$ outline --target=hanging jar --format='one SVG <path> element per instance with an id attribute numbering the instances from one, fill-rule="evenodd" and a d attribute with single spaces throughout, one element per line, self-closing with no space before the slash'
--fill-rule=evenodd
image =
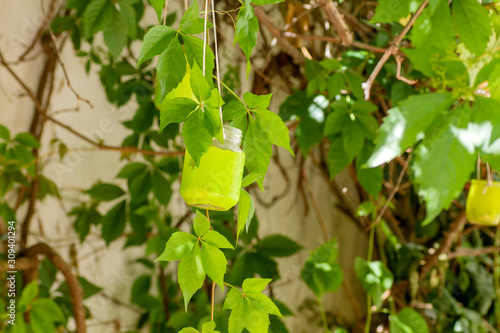
<path id="1" fill-rule="evenodd" d="M 466 215 L 468 220 L 472 223 L 481 225 L 494 226 L 500 224 L 500 182 L 490 181 L 492 180 L 472 180 L 466 203 Z"/>
<path id="2" fill-rule="evenodd" d="M 180 194 L 189 206 L 204 209 L 223 211 L 227 210 L 235 205 L 239 200 L 245 157 L 245 155 L 240 148 L 242 137 L 242 131 L 236 128 L 224 124 L 223 129 L 223 136 L 224 140 L 222 144 L 215 138 L 212 144 L 206 153 L 201 157 L 199 167 L 196 167 L 194 161 L 186 149 L 180 189 Z"/>

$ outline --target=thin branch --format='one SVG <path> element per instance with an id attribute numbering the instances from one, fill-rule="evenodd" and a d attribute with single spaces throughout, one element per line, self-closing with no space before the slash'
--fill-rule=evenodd
<path id="1" fill-rule="evenodd" d="M 430 254 L 426 257 L 424 266 L 422 268 L 420 274 L 420 279 L 423 279 L 437 263 L 441 254 L 447 254 L 456 238 L 458 237 L 461 231 L 465 225 L 467 221 L 466 217 L 465 212 L 461 212 L 457 217 L 454 222 L 450 225 L 450 229 L 445 235 L 445 237 L 438 250 L 432 254 Z"/>
<path id="2" fill-rule="evenodd" d="M 48 115 L 41 105 L 34 93 L 20 78 L 12 69 L 5 60 L 2 53 L 0 51 L 0 62 L 20 85 L 31 99 L 42 116 L 73 134 L 89 144 L 102 150 L 116 151 L 132 153 L 139 153 L 147 155 L 170 156 L 176 156 L 185 154 L 181 151 L 154 151 L 141 149 L 133 147 L 110 146 L 102 144 L 87 137 L 67 125 Z"/>
<path id="3" fill-rule="evenodd" d="M 386 211 L 390 203 L 394 197 L 397 192 L 398 192 L 402 182 L 402 180 L 408 167 L 410 159 L 411 159 L 411 153 L 407 158 L 402 170 L 394 187 L 392 192 L 390 194 L 385 203 L 381 209 L 375 220 L 367 229 L 370 229 L 380 222 Z"/>
<path id="4" fill-rule="evenodd" d="M 475 248 L 457 248 L 455 251 L 448 254 L 448 258 L 450 259 L 459 257 L 463 257 L 480 256 L 485 254 L 489 254 L 494 253 L 498 251 L 500 251 L 500 247 L 498 246 L 489 246 L 491 247 Z"/>
<path id="5" fill-rule="evenodd" d="M 351 45 L 353 41 L 353 35 L 345 22 L 343 15 L 338 11 L 337 4 L 332 1 L 334 0 L 320 0 L 319 3 L 320 5 L 326 13 L 328 19 L 333 26 L 337 32 L 342 42 L 342 45 Z"/>
<path id="6" fill-rule="evenodd" d="M 300 52 L 285 38 L 280 30 L 274 25 L 272 21 L 260 7 L 254 6 L 254 11 L 256 16 L 261 24 L 267 28 L 276 39 L 279 45 L 280 45 L 284 52 L 288 54 L 296 61 L 301 65 L 305 63 L 305 59 L 304 55 Z"/>
<path id="7" fill-rule="evenodd" d="M 403 59 L 404 58 L 398 55 L 394 55 L 397 65 L 397 70 L 396 77 L 397 79 L 410 85 L 413 85 L 417 83 L 419 81 L 409 79 L 401 75 L 401 70 Z"/>
<path id="8" fill-rule="evenodd" d="M 338 37 L 321 36 L 313 35 L 300 35 L 295 33 L 289 32 L 284 32 L 282 36 L 289 38 L 293 38 L 307 40 L 317 40 L 335 43 L 340 43 L 341 39 Z M 385 53 L 387 50 L 387 48 L 383 48 L 360 42 L 354 40 L 350 45 L 358 48 L 363 49 L 377 53 Z"/>
<path id="9" fill-rule="evenodd" d="M 399 46 L 405 36 L 409 31 L 417 19 L 421 14 L 427 5 L 430 0 L 425 0 L 420 6 L 399 35 L 395 37 L 391 45 L 382 56 L 381 58 L 365 83 L 363 83 L 363 87 L 365 100 L 369 100 L 372 86 L 377 76 L 385 64 L 389 59 L 393 55 L 399 50 Z"/>
<path id="10" fill-rule="evenodd" d="M 63 71 L 63 73 L 65 77 L 67 85 L 76 97 L 79 100 L 84 102 L 90 106 L 90 108 L 93 108 L 93 104 L 87 99 L 81 97 L 78 93 L 73 87 L 67 73 L 66 67 L 60 56 L 57 46 L 57 41 L 55 36 L 51 28 L 49 26 L 49 32 L 53 42 L 53 49 L 58 61 L 60 64 Z"/>
<path id="11" fill-rule="evenodd" d="M 19 56 L 18 61 L 19 62 L 23 61 L 24 59 L 31 51 L 39 40 L 43 33 L 45 29 L 49 26 L 50 26 L 50 19 L 56 7 L 57 1 L 58 0 L 53 0 L 50 4 L 49 10 L 47 14 L 45 16 L 44 20 L 39 28 L 36 33 L 32 41 L 24 52 Z"/>
<path id="12" fill-rule="evenodd" d="M 51 247 L 44 243 L 39 243 L 27 249 L 25 253 L 27 257 L 36 259 L 38 255 L 45 255 L 48 260 L 62 273 L 66 280 L 68 287 L 73 308 L 73 315 L 75 320 L 77 333 L 86 333 L 85 310 L 83 303 L 83 291 L 76 277 L 72 272 L 70 267 Z"/>

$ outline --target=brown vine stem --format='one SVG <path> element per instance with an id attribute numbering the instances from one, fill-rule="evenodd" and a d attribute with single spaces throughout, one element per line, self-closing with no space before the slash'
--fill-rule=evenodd
<path id="1" fill-rule="evenodd" d="M 321 7 L 322 7 L 326 14 L 328 19 L 333 26 L 337 32 L 342 42 L 342 45 L 348 45 L 352 44 L 353 40 L 353 35 L 345 22 L 343 15 L 340 13 L 336 3 L 333 2 L 333 0 L 320 0 L 319 3 Z"/>
<path id="2" fill-rule="evenodd" d="M 399 35 L 395 37 L 390 46 L 382 56 L 381 58 L 365 83 L 363 83 L 363 87 L 365 100 L 369 100 L 372 86 L 377 76 L 385 64 L 389 59 L 393 55 L 399 50 L 399 46 L 403 39 L 409 31 L 417 19 L 421 14 L 427 5 L 430 0 L 425 0 L 420 6 Z"/>
<path id="3" fill-rule="evenodd" d="M 425 263 L 421 270 L 420 275 L 421 280 L 430 272 L 431 268 L 435 266 L 438 261 L 441 254 L 447 254 L 456 238 L 459 237 L 461 231 L 465 225 L 467 221 L 466 217 L 465 212 L 461 212 L 455 219 L 451 224 L 449 231 L 445 235 L 445 237 L 438 250 L 432 254 L 428 254 L 425 259 Z"/>
<path id="4" fill-rule="evenodd" d="M 43 255 L 62 273 L 66 280 L 69 289 L 71 302 L 73 307 L 73 313 L 75 320 L 77 333 L 86 333 L 85 310 L 83 304 L 83 291 L 76 277 L 72 272 L 70 267 L 51 247 L 44 243 L 39 243 L 27 249 L 25 253 L 26 257 L 37 260 L 38 255 Z"/>
<path id="5" fill-rule="evenodd" d="M 95 141 L 78 132 L 69 126 L 48 115 L 41 105 L 40 102 L 33 92 L 20 78 L 12 69 L 6 61 L 1 51 L 0 52 L 0 62 L 13 77 L 21 86 L 33 102 L 38 112 L 46 119 L 63 128 L 84 141 L 101 150 L 117 151 L 129 153 L 139 153 L 147 155 L 168 156 L 177 156 L 185 154 L 181 151 L 154 151 L 141 149 L 134 147 L 108 146 Z"/>
<path id="6" fill-rule="evenodd" d="M 267 15 L 260 7 L 254 6 L 255 15 L 258 19 L 261 24 L 267 28 L 276 39 L 278 43 L 281 47 L 285 53 L 289 54 L 295 61 L 300 64 L 304 64 L 306 59 L 303 54 L 296 49 L 283 35 L 281 31 L 274 25 L 272 21 Z"/>
<path id="7" fill-rule="evenodd" d="M 93 104 L 87 99 L 83 98 L 73 87 L 70 80 L 67 72 L 66 67 L 60 56 L 59 49 L 58 51 L 57 44 L 57 39 L 49 25 L 48 30 L 50 34 L 51 38 L 53 42 L 53 49 L 59 63 L 60 63 L 63 73 L 65 77 L 68 88 L 71 90 L 78 100 L 84 102 L 90 106 L 90 108 L 93 108 Z"/>
<path id="8" fill-rule="evenodd" d="M 402 181 L 403 178 L 408 167 L 410 159 L 411 159 L 411 153 L 410 153 L 406 160 L 401 172 L 395 185 L 392 192 L 390 194 L 385 203 L 381 209 L 374 222 L 369 225 L 367 229 L 371 229 L 372 228 L 380 222 L 386 211 L 390 203 L 394 197 L 397 192 L 399 191 Z"/>
<path id="9" fill-rule="evenodd" d="M 307 40 L 318 40 L 328 42 L 336 43 L 340 43 L 341 39 L 338 37 L 321 36 L 315 35 L 301 35 L 291 32 L 284 32 L 283 35 L 284 37 L 291 38 Z M 350 45 L 358 48 L 363 49 L 377 53 L 385 53 L 387 50 L 387 48 L 383 48 L 360 42 L 354 40 Z"/>
<path id="10" fill-rule="evenodd" d="M 485 254 L 489 254 L 496 253 L 500 250 L 500 245 L 498 246 L 494 246 L 478 248 L 457 248 L 455 251 L 448 254 L 448 258 L 450 259 L 459 257 L 463 257 L 480 256 Z"/>
<path id="11" fill-rule="evenodd" d="M 50 4 L 48 13 L 45 16 L 44 20 L 39 28 L 31 42 L 24 52 L 19 56 L 18 61 L 18 62 L 22 62 L 24 59 L 31 51 L 34 47 L 37 41 L 39 41 L 45 29 L 49 26 L 50 20 L 50 18 L 55 10 L 57 2 L 57 0 L 52 0 Z"/>

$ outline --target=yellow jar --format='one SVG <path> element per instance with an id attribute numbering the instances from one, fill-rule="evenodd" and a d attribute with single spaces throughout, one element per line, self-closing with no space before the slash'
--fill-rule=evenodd
<path id="1" fill-rule="evenodd" d="M 180 194 L 189 206 L 204 209 L 223 211 L 227 210 L 234 206 L 239 200 L 245 157 L 244 152 L 240 149 L 242 134 L 241 130 L 230 126 L 224 125 L 223 130 L 224 141 L 222 145 L 218 140 L 214 139 L 213 143 L 205 154 L 201 158 L 199 167 L 196 167 L 194 161 L 186 149 L 180 189 Z"/>
<path id="2" fill-rule="evenodd" d="M 472 180 L 466 203 L 466 214 L 468 219 L 471 223 L 483 225 L 494 226 L 500 224 L 500 182 L 493 182 L 489 185 L 487 180 Z"/>

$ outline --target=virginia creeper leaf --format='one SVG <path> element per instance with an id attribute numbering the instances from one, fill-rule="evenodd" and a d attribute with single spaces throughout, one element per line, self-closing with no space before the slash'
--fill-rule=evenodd
<path id="1" fill-rule="evenodd" d="M 184 121 L 198 106 L 196 102 L 191 99 L 183 97 L 179 97 L 168 101 L 165 105 L 160 112 L 160 127 L 159 132 L 163 131 L 164 128 L 171 123 L 180 123 Z"/>
<path id="2" fill-rule="evenodd" d="M 186 72 L 186 59 L 184 55 L 184 52 L 178 38 L 173 38 L 165 51 L 160 56 L 158 60 L 157 71 L 161 88 L 161 100 L 163 100 L 168 93 L 173 89 L 177 87 L 184 77 Z"/>
<path id="3" fill-rule="evenodd" d="M 271 159 L 272 153 L 272 143 L 267 133 L 253 117 L 249 117 L 249 122 L 247 132 L 243 142 L 243 150 L 246 156 L 245 164 L 250 172 L 265 175 Z M 261 188 L 263 188 L 263 178 L 257 182 Z"/>
<path id="4" fill-rule="evenodd" d="M 137 64 L 139 66 L 145 61 L 153 57 L 162 53 L 170 44 L 176 33 L 176 30 L 167 26 L 159 25 L 151 28 L 145 35 L 142 44 Z"/>
<path id="5" fill-rule="evenodd" d="M 247 232 L 254 214 L 254 205 L 252 197 L 244 190 L 242 188 L 240 191 L 240 197 L 238 205 L 238 224 L 237 239 L 238 241 L 238 236 L 242 233 L 246 226 Z"/>
<path id="6" fill-rule="evenodd" d="M 488 12 L 481 4 L 474 0 L 457 0 L 452 2 L 453 20 L 458 33 L 460 41 L 464 43 L 467 49 L 477 56 L 481 55 L 485 50 L 490 37 L 492 33 L 491 22 Z"/>
<path id="7" fill-rule="evenodd" d="M 183 124 L 182 134 L 184 138 L 187 150 L 188 150 L 194 161 L 196 166 L 198 167 L 200 162 L 201 157 L 205 154 L 212 143 L 214 134 L 213 125 L 208 115 L 204 113 L 200 108 L 191 113 Z"/>
<path id="8" fill-rule="evenodd" d="M 250 0 L 245 0 L 244 5 L 239 11 L 236 26 L 236 35 L 234 41 L 235 43 L 238 42 L 246 57 L 249 61 L 252 50 L 256 44 L 257 40 L 257 36 L 259 29 L 259 25 L 257 17 L 255 17 L 254 11 Z"/>

